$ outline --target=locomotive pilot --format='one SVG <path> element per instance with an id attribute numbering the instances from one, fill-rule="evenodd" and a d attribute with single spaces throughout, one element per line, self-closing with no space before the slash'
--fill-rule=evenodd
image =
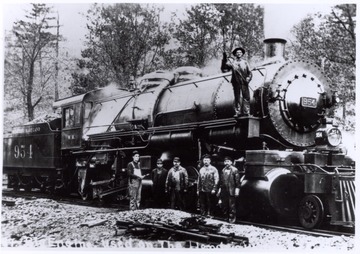
<path id="1" fill-rule="evenodd" d="M 180 158 L 178 157 L 174 157 L 173 162 L 174 166 L 169 170 L 166 181 L 165 186 L 165 191 L 170 193 L 170 205 L 171 209 L 175 209 L 177 208 L 181 210 L 185 210 L 185 195 L 187 191 L 188 185 L 188 175 L 187 170 L 180 165 Z"/>
<path id="2" fill-rule="evenodd" d="M 247 116 L 250 114 L 250 100 L 249 83 L 252 78 L 252 73 L 247 62 L 242 58 L 246 51 L 241 47 L 233 49 L 232 53 L 235 58 L 228 58 L 225 64 L 222 64 L 222 70 L 224 71 L 228 68 L 230 68 L 232 72 L 232 76 L 231 81 L 233 87 L 234 93 L 234 101 L 235 117 L 242 116 L 240 115 Z M 242 102 L 240 102 L 240 91 L 242 95 Z M 226 52 L 223 57 L 226 58 Z M 225 59 L 222 60 L 225 62 Z"/>
<path id="3" fill-rule="evenodd" d="M 152 188 L 152 192 L 154 204 L 154 207 L 159 208 L 165 208 L 167 205 L 167 196 L 165 192 L 165 184 L 168 172 L 168 170 L 163 167 L 163 162 L 160 158 L 157 161 L 157 167 L 151 171 L 151 178 L 153 183 Z"/>
<path id="4" fill-rule="evenodd" d="M 240 175 L 238 169 L 232 165 L 232 159 L 229 157 L 225 157 L 224 162 L 225 166 L 221 174 L 220 187 L 217 195 L 221 198 L 224 215 L 228 217 L 227 218 L 230 223 L 236 223 L 236 199 L 239 195 L 240 189 Z"/>
<path id="5" fill-rule="evenodd" d="M 213 216 L 213 212 L 216 200 L 215 195 L 218 187 L 219 181 L 219 175 L 218 171 L 215 167 L 211 165 L 211 158 L 208 154 L 203 157 L 203 162 L 204 166 L 200 169 L 199 173 L 197 189 L 197 194 L 199 198 L 200 205 L 201 215 L 206 216 Z"/>
<path id="6" fill-rule="evenodd" d="M 138 151 L 133 151 L 132 161 L 128 163 L 127 167 L 128 183 L 128 187 L 130 199 L 130 210 L 135 210 L 140 208 L 141 197 L 142 183 L 142 179 L 146 176 L 143 176 L 141 171 L 140 164 L 140 156 Z"/>

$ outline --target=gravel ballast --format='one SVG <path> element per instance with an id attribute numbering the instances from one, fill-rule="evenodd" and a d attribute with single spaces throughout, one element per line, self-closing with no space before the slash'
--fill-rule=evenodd
<path id="1" fill-rule="evenodd" d="M 137 250 L 145 248 L 184 248 L 184 242 L 168 241 L 153 241 L 143 240 L 131 235 L 125 235 L 117 229 L 116 224 L 118 220 L 171 222 L 177 225 L 183 218 L 190 217 L 190 213 L 168 209 L 148 209 L 133 211 L 120 211 L 114 208 L 97 208 L 60 203 L 54 200 L 46 199 L 27 200 L 22 198 L 12 198 L 16 205 L 10 206 L 3 205 L 1 213 L 1 247 L 9 249 L 40 248 L 94 248 L 98 249 L 119 248 L 133 248 Z M 193 248 L 239 248 L 247 250 L 264 251 L 286 251 L 290 250 L 299 251 L 332 251 L 349 253 L 355 251 L 355 237 L 342 236 L 326 237 L 318 237 L 272 230 L 249 225 L 235 225 L 213 219 L 206 219 L 207 223 L 216 224 L 221 224 L 220 233 L 233 233 L 238 236 L 248 237 L 249 241 L 249 246 L 235 246 L 231 244 L 223 244 L 216 246 L 202 244 L 192 245 Z"/>

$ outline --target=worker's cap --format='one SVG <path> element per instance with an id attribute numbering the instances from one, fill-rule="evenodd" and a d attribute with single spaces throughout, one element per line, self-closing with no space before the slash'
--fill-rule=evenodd
<path id="1" fill-rule="evenodd" d="M 180 162 L 180 158 L 178 157 L 174 157 L 173 162 Z"/>
<path id="2" fill-rule="evenodd" d="M 224 161 L 228 160 L 232 161 L 232 158 L 228 156 L 227 155 L 224 159 Z"/>
<path id="3" fill-rule="evenodd" d="M 139 155 L 139 153 L 136 149 L 135 151 L 133 151 L 132 155 L 133 153 L 133 156 L 137 154 Z"/>
<path id="4" fill-rule="evenodd" d="M 245 54 L 245 49 L 241 47 L 239 47 L 235 48 L 232 52 L 233 55 L 236 55 L 236 53 L 239 49 L 242 53 L 243 54 Z"/>
<path id="5" fill-rule="evenodd" d="M 209 154 L 205 154 L 203 157 L 203 159 L 211 159 L 211 156 Z"/>
<path id="6" fill-rule="evenodd" d="M 163 163 L 162 159 L 158 159 L 157 162 L 157 164 L 163 164 Z"/>

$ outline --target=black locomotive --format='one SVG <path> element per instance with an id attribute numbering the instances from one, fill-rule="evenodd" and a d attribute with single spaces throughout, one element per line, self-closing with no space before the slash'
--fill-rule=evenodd
<path id="1" fill-rule="evenodd" d="M 125 168 L 131 158 L 132 150 L 140 151 L 143 174 L 147 174 L 155 167 L 156 158 L 162 158 L 169 169 L 173 156 L 181 157 L 183 166 L 189 171 L 190 184 L 187 199 L 190 210 L 196 202 L 197 163 L 205 153 L 212 155 L 214 164 L 221 170 L 224 156 L 243 159 L 236 164 L 243 172 L 239 201 L 240 210 L 243 215 L 272 215 L 284 217 L 298 217 L 301 225 L 307 228 L 317 227 L 323 222 L 338 225 L 354 227 L 355 211 L 354 162 L 346 156 L 341 148 L 341 132 L 326 116 L 327 112 L 336 102 L 336 95 L 330 91 L 329 80 L 319 67 L 306 60 L 284 60 L 284 49 L 286 41 L 281 39 L 266 39 L 265 44 L 265 58 L 263 64 L 252 70 L 253 78 L 250 83 L 251 99 L 251 117 L 233 117 L 233 91 L 230 83 L 231 73 L 219 74 L 203 78 L 199 69 L 182 67 L 173 72 L 159 71 L 145 75 L 139 84 L 138 89 L 128 90 L 107 87 L 55 102 L 54 107 L 61 109 L 61 117 L 40 123 L 31 123 L 16 127 L 11 135 L 4 137 L 4 173 L 8 175 L 8 188 L 31 190 L 36 187 L 46 190 L 79 193 L 83 199 L 112 197 L 125 198 L 127 183 Z M 144 187 L 151 187 L 151 180 L 144 179 Z M 149 193 L 147 188 L 143 188 L 144 195 Z"/>

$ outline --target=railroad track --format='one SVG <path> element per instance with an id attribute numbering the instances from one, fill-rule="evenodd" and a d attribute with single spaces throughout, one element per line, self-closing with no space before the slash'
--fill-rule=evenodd
<path id="1" fill-rule="evenodd" d="M 106 203 L 102 201 L 98 200 L 82 200 L 77 194 L 73 194 L 68 196 L 64 196 L 46 193 L 44 193 L 39 190 L 34 191 L 30 192 L 20 191 L 14 191 L 11 189 L 2 189 L 2 197 L 11 197 L 29 199 L 37 199 L 41 198 L 54 200 L 60 203 L 67 204 L 94 207 L 111 208 L 115 208 L 121 211 L 127 210 L 129 207 L 126 202 L 118 203 Z M 7 200 L 2 200 L 5 201 Z"/>
<path id="2" fill-rule="evenodd" d="M 305 234 L 313 236 L 322 237 L 347 236 L 352 237 L 356 235 L 352 232 L 337 231 L 330 229 L 316 229 L 308 230 L 298 226 L 288 225 L 277 225 L 263 224 L 254 222 L 242 221 L 237 221 L 237 224 L 251 225 L 263 228 L 270 229 L 292 233 L 301 234 Z"/>
<path id="3" fill-rule="evenodd" d="M 79 198 L 76 194 L 67 197 L 50 194 L 37 191 L 28 192 L 20 191 L 15 192 L 10 189 L 3 189 L 3 197 L 16 197 L 28 199 L 32 199 L 45 198 L 55 200 L 60 203 L 93 207 L 112 208 L 117 209 L 120 211 L 125 211 L 129 209 L 127 202 L 124 201 L 119 203 L 105 203 L 101 201 L 97 200 L 83 200 Z M 326 229 L 317 229 L 307 230 L 301 227 L 294 225 L 276 225 L 245 221 L 241 220 L 237 220 L 236 224 L 246 225 L 250 225 L 266 229 L 270 229 L 272 230 L 298 234 L 305 234 L 310 236 L 323 237 L 345 236 L 350 237 L 355 237 L 354 229 L 342 228 L 344 229 L 340 231 L 335 229 L 330 228 Z M 11 202 L 3 199 L 3 205 L 13 205 Z M 225 221 L 222 217 L 214 217 L 212 218 L 221 221 Z"/>
<path id="4" fill-rule="evenodd" d="M 278 231 L 282 231 L 290 233 L 300 234 L 304 234 L 317 237 L 325 237 L 344 236 L 353 237 L 355 236 L 354 232 L 355 230 L 354 228 L 348 229 L 350 228 L 342 228 L 342 230 L 335 229 L 335 227 L 331 226 L 328 227 L 330 228 L 324 228 L 314 229 L 308 230 L 302 227 L 294 225 L 288 224 L 276 224 L 268 223 L 270 224 L 260 223 L 253 221 L 238 220 L 237 219 L 236 224 L 256 226 L 257 227 L 266 229 L 270 229 Z M 214 219 L 222 221 L 227 221 L 223 218 L 215 216 Z"/>

